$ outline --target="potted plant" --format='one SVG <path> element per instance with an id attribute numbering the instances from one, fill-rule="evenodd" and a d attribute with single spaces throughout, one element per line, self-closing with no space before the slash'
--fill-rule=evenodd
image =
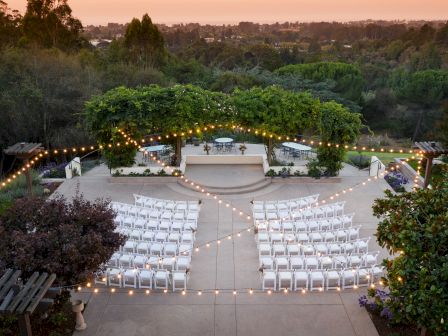
<path id="1" fill-rule="evenodd" d="M 207 155 L 209 155 L 209 150 L 210 152 L 211 148 L 207 143 L 205 143 L 203 148 Z"/>
<path id="2" fill-rule="evenodd" d="M 242 155 L 244 155 L 244 153 L 247 148 L 244 143 L 239 146 L 239 150 L 240 150 Z"/>

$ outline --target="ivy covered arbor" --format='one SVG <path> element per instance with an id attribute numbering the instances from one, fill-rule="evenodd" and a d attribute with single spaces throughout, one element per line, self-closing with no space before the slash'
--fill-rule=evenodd
<path id="1" fill-rule="evenodd" d="M 96 96 L 86 103 L 85 113 L 89 129 L 100 144 L 110 144 L 123 143 L 123 138 L 118 129 L 123 129 L 137 139 L 146 134 L 160 133 L 160 134 L 185 132 L 193 127 L 199 127 L 220 121 L 221 122 L 231 122 L 234 118 L 235 113 L 233 108 L 228 102 L 228 97 L 223 94 L 207 91 L 193 85 L 177 85 L 166 88 L 155 85 L 133 89 L 122 87 L 115 88 L 100 96 Z M 127 166 L 132 165 L 136 152 L 136 148 L 132 146 L 114 146 L 110 148 L 105 148 L 104 152 L 110 167 Z M 175 143 L 176 153 L 176 163 L 179 164 L 181 159 L 181 151 L 182 137 L 178 136 Z"/>
<path id="2" fill-rule="evenodd" d="M 170 87 L 162 87 L 154 85 L 135 89 L 120 87 L 87 101 L 85 113 L 90 130 L 101 144 L 124 142 L 122 136 L 117 129 L 123 129 L 136 138 L 146 134 L 177 134 L 175 146 L 176 150 L 176 163 L 180 164 L 181 156 L 182 133 L 188 130 L 213 124 L 236 124 L 250 128 L 255 128 L 266 134 L 268 145 L 268 159 L 272 162 L 275 135 L 295 135 L 301 130 L 320 135 L 327 142 L 340 143 L 338 142 L 351 143 L 356 140 L 361 124 L 359 115 L 351 112 L 339 104 L 332 102 L 323 104 L 307 92 L 293 92 L 274 86 L 263 88 L 253 88 L 249 90 L 237 90 L 229 95 L 210 91 L 191 85 L 177 85 Z M 105 154 L 111 167 L 131 165 L 136 152 L 135 146 L 113 146 L 105 149 Z M 322 167 L 326 169 L 327 175 L 335 175 L 340 168 L 344 152 L 343 148 L 330 147 L 318 155 Z M 337 162 L 330 162 L 333 158 Z"/>

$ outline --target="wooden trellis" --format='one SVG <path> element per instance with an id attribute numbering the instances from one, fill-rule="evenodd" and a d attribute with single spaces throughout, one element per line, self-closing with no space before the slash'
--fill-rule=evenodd
<path id="1" fill-rule="evenodd" d="M 32 336 L 30 320 L 30 316 L 37 308 L 46 309 L 54 302 L 49 298 L 44 298 L 56 278 L 55 274 L 50 275 L 46 273 L 39 274 L 38 272 L 33 273 L 25 284 L 21 283 L 20 279 L 21 271 L 17 270 L 8 269 L 0 279 L 0 314 L 12 314 L 18 317 L 20 333 L 21 336 Z"/>

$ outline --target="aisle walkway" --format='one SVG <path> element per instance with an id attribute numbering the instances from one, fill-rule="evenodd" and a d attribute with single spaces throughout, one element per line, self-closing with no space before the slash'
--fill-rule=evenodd
<path id="1" fill-rule="evenodd" d="M 83 335 L 109 336 L 138 335 L 223 335 L 260 336 L 285 335 L 332 336 L 376 336 L 377 332 L 366 312 L 358 306 L 357 299 L 361 292 L 346 291 L 341 293 L 331 292 L 302 294 L 296 293 L 268 295 L 264 293 L 249 295 L 244 289 L 262 287 L 257 271 L 258 265 L 257 250 L 253 234 L 246 231 L 239 239 L 223 239 L 221 245 L 212 244 L 210 248 L 203 248 L 193 256 L 190 281 L 188 285 L 189 289 L 238 289 L 243 291 L 235 297 L 230 293 L 205 293 L 201 296 L 194 294 L 135 294 L 130 297 L 124 289 L 113 294 L 105 292 L 96 294 L 84 293 L 78 295 L 89 302 L 85 314 L 88 327 Z M 166 185 L 140 185 L 110 184 L 100 168 L 87 176 L 65 182 L 58 190 L 67 196 L 73 195 L 79 182 L 79 189 L 87 198 L 108 197 L 115 201 L 133 202 L 132 193 L 171 199 L 197 199 L 198 194 L 186 189 L 176 193 Z M 367 177 L 342 177 L 341 183 L 315 183 L 283 185 L 276 190 L 267 194 L 261 190 L 252 195 L 227 196 L 232 203 L 245 211 L 250 211 L 250 200 L 254 197 L 265 200 L 290 198 L 319 193 L 324 197 L 358 183 Z M 214 200 L 203 199 L 197 235 L 198 244 L 219 238 L 247 227 L 248 223 L 223 205 L 218 205 Z M 377 221 L 371 214 L 370 206 L 374 198 L 380 197 L 385 186 L 383 180 L 359 189 L 343 197 L 347 201 L 346 212 L 356 211 L 355 224 L 363 224 L 362 236 L 374 234 Z"/>

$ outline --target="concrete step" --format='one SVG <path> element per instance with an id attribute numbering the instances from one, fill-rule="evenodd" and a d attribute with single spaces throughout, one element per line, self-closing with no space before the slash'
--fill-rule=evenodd
<path id="1" fill-rule="evenodd" d="M 235 195 L 251 193 L 265 188 L 271 184 L 272 180 L 271 178 L 264 178 L 261 180 L 245 185 L 240 186 L 222 187 L 218 187 L 204 186 L 202 187 L 212 194 L 225 195 Z M 185 188 L 194 191 L 198 191 L 195 187 L 187 183 L 182 180 L 178 180 L 178 184 Z"/>

